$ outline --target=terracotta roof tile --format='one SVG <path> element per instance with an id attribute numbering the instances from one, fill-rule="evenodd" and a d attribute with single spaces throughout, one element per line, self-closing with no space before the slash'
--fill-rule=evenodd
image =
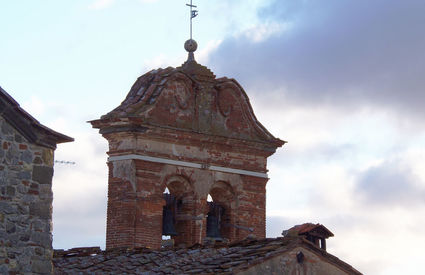
<path id="1" fill-rule="evenodd" d="M 313 231 L 316 230 L 320 230 L 328 237 L 332 237 L 335 235 L 323 225 L 318 223 L 319 224 L 307 223 L 303 223 L 305 224 L 297 225 L 289 229 L 288 232 L 295 232 L 299 234 L 297 235 L 302 235 Z"/>
<path id="2" fill-rule="evenodd" d="M 193 61 L 188 62 L 177 68 L 170 67 L 163 69 L 152 70 L 139 77 L 133 85 L 123 102 L 114 109 L 97 120 L 89 121 L 95 128 L 99 128 L 102 134 L 120 130 L 137 131 L 143 131 L 147 129 L 168 128 L 186 132 L 188 131 L 216 136 L 266 143 L 278 147 L 282 146 L 285 142 L 273 136 L 255 117 L 247 95 L 241 86 L 234 79 L 218 78 L 206 67 Z M 216 103 L 204 106 L 199 103 L 201 98 L 211 98 Z M 228 122 L 228 126 L 224 127 L 225 121 L 229 121 L 229 116 L 239 121 L 237 127 Z M 201 107 L 205 108 L 202 112 L 197 109 Z M 210 121 L 208 117 L 216 118 Z M 233 105 L 239 108 L 228 107 Z M 209 114 L 206 118 L 204 114 Z M 204 121 L 200 125 L 199 121 Z"/>
<path id="3" fill-rule="evenodd" d="M 297 246 L 302 245 L 319 253 L 335 264 L 355 274 L 361 274 L 350 266 L 299 237 L 286 237 L 282 238 L 255 240 L 247 240 L 219 248 L 215 247 L 198 247 L 186 249 L 173 249 L 154 251 L 144 248 L 130 250 L 126 249 L 103 251 L 94 248 L 90 252 L 99 251 L 95 254 L 88 255 L 89 248 L 82 248 L 80 255 L 77 249 L 65 251 L 55 251 L 54 260 L 55 274 L 197 274 L 233 274 L 280 254 L 284 253 Z"/>

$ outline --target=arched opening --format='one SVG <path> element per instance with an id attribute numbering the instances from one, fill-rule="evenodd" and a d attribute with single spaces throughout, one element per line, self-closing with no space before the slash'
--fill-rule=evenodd
<path id="1" fill-rule="evenodd" d="M 233 188 L 227 182 L 220 181 L 213 184 L 208 195 L 207 200 L 208 207 L 207 220 L 207 229 L 206 236 L 210 238 L 218 239 L 218 240 L 222 239 L 233 240 L 234 238 L 234 215 L 235 215 L 234 211 L 236 203 L 236 197 L 234 193 Z"/>
<path id="2" fill-rule="evenodd" d="M 163 193 L 163 197 L 165 201 L 165 206 L 163 206 L 163 215 L 162 236 L 162 240 L 164 241 L 170 240 L 172 235 L 173 235 L 177 232 L 175 232 L 174 223 L 175 223 L 174 218 L 172 215 L 174 209 L 173 208 L 173 203 L 169 201 L 171 200 L 171 195 L 169 190 L 167 186 Z M 163 245 L 164 247 L 167 242 L 164 242 Z"/>
<path id="3" fill-rule="evenodd" d="M 162 232 L 163 246 L 171 246 L 183 244 L 190 244 L 190 225 L 189 221 L 186 217 L 190 216 L 192 208 L 193 194 L 192 188 L 189 182 L 185 177 L 179 176 L 173 176 L 168 179 L 163 195 L 164 201 L 162 223 L 163 221 Z"/>

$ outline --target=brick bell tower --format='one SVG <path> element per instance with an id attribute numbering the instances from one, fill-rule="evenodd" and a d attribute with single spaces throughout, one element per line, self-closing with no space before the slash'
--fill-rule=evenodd
<path id="1" fill-rule="evenodd" d="M 152 70 L 137 79 L 124 101 L 116 108 L 99 119 L 89 122 L 109 141 L 108 162 L 109 171 L 106 248 L 147 246 L 155 249 L 160 248 L 163 235 L 170 235 L 176 246 L 202 243 L 207 238 L 234 241 L 243 239 L 250 235 L 265 238 L 265 213 L 267 173 L 267 158 L 285 143 L 268 132 L 257 120 L 244 90 L 234 79 L 218 78 L 206 67 L 196 63 L 193 54 L 197 47 L 196 42 L 191 39 L 185 42 L 185 48 L 189 53 L 188 59 L 181 67 Z M 207 202 L 207 197 L 212 198 L 212 202 Z"/>

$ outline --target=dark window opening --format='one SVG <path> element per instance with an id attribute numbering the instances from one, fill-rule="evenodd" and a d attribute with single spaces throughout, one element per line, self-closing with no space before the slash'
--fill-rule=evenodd
<path id="1" fill-rule="evenodd" d="M 212 202 L 207 202 L 209 211 L 208 210 L 207 219 L 207 228 L 206 233 L 207 237 L 218 239 L 222 239 L 221 229 L 223 225 L 223 217 L 226 209 L 219 204 Z"/>

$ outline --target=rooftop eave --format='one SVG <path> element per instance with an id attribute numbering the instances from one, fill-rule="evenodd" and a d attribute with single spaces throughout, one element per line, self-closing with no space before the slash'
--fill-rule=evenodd
<path id="1" fill-rule="evenodd" d="M 9 94 L 0 87 L 0 115 L 13 127 L 29 141 L 38 145 L 54 149 L 56 148 L 56 144 L 74 141 L 74 139 L 70 137 L 55 131 L 43 125 L 22 108 L 20 106 Z"/>

